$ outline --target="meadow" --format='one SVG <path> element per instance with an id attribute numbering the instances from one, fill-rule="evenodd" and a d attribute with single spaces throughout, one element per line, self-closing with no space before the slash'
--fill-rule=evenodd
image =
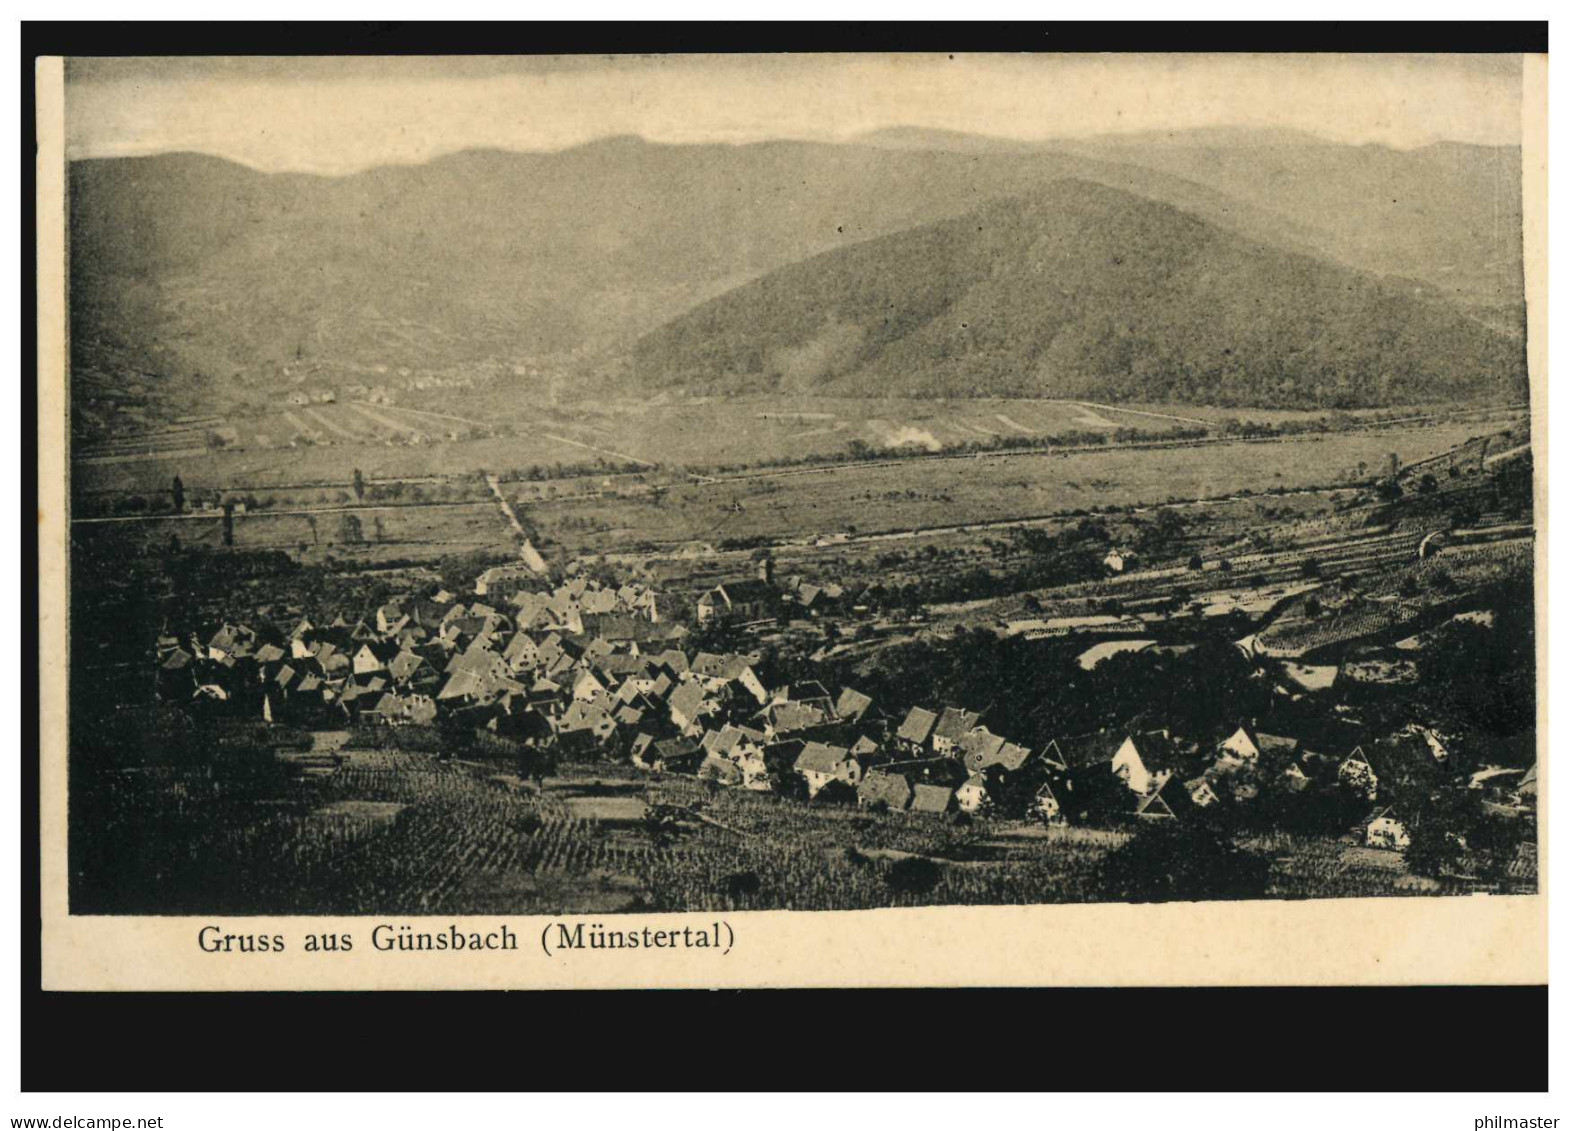
<path id="1" fill-rule="evenodd" d="M 676 484 L 657 499 L 642 489 L 542 501 L 530 485 L 514 486 L 513 497 L 546 538 L 575 552 L 700 542 L 716 545 L 813 538 L 837 533 L 866 534 L 1002 521 L 1108 508 L 1157 505 L 1176 500 L 1223 498 L 1244 490 L 1259 493 L 1360 480 L 1388 466 L 1391 453 L 1405 463 L 1442 453 L 1477 433 L 1476 425 L 1462 423 L 1379 433 L 1341 433 L 1277 441 L 1206 446 L 1042 454 L 1035 453 L 866 464 Z"/>
<path id="2" fill-rule="evenodd" d="M 258 489 L 294 485 L 346 485 L 355 467 L 374 480 L 462 476 L 485 470 L 520 479 L 531 471 L 597 473 L 616 471 L 734 468 L 844 456 L 855 444 L 873 452 L 938 452 L 1012 439 L 1032 442 L 1078 432 L 1108 434 L 1128 428 L 1157 432 L 1239 419 L 1260 423 L 1301 422 L 1323 414 L 1268 410 L 1237 410 L 1146 404 L 1117 407 L 1053 401 L 981 399 L 959 401 L 764 397 L 631 401 L 587 401 L 572 405 L 481 397 L 466 390 L 445 390 L 432 409 L 347 403 L 293 407 L 225 423 L 228 446 L 214 449 L 182 442 L 176 453 L 78 459 L 75 475 L 79 491 L 162 491 L 176 472 L 193 488 Z M 116 439 L 115 451 L 136 448 L 130 439 Z M 95 448 L 83 447 L 77 457 L 90 457 Z"/>

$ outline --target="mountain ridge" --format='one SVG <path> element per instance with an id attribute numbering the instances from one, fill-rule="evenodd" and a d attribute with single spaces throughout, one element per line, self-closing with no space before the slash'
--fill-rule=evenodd
<path id="1" fill-rule="evenodd" d="M 314 363 L 364 370 L 433 369 L 556 358 L 581 370 L 725 291 L 812 256 L 954 216 L 1065 176 L 1083 178 L 1163 201 L 1256 241 L 1377 273 L 1417 297 L 1445 296 L 1465 300 L 1464 314 L 1507 328 L 1520 326 L 1518 294 L 1500 288 L 1516 271 L 1514 212 L 1494 198 L 1517 192 L 1503 158 L 1480 158 L 1469 148 L 1378 158 L 1379 175 L 1352 177 L 1350 187 L 1322 185 L 1315 163 L 1280 157 L 1275 189 L 1236 175 L 1237 153 L 1199 148 L 1186 157 L 1149 157 L 1176 172 L 1131 162 L 1123 148 L 1111 156 L 1051 150 L 957 153 L 818 142 L 673 145 L 622 136 L 555 152 L 460 150 L 421 164 L 383 166 L 344 176 L 263 172 L 201 154 L 84 159 L 70 163 L 73 365 L 109 374 L 126 369 L 164 374 L 182 398 L 213 405 L 244 403 L 288 386 L 284 370 Z M 1313 202 L 1322 196 L 1358 201 L 1391 177 L 1419 195 L 1408 216 L 1401 206 L 1360 210 L 1353 222 Z M 1330 176 L 1344 179 L 1364 161 L 1330 145 Z"/>
<path id="2" fill-rule="evenodd" d="M 1519 387 L 1524 371 L 1518 343 L 1354 272 L 1247 240 L 1181 210 L 1092 182 L 1064 178 L 1025 196 L 993 200 L 975 212 L 814 256 L 711 300 L 641 339 L 632 355 L 636 380 L 651 387 L 693 387 L 707 393 L 773 392 L 960 397 L 977 395 L 1082 397 L 1281 407 L 1351 408 L 1421 400 L 1484 397 Z"/>

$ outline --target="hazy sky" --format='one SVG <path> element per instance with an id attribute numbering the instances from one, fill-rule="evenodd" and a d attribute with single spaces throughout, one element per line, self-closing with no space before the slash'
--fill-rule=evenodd
<path id="1" fill-rule="evenodd" d="M 1218 126 L 1288 126 L 1340 141 L 1409 147 L 1442 140 L 1518 145 L 1522 67 L 1518 55 L 1056 55 L 775 55 L 771 56 L 125 59 L 71 60 L 67 72 L 67 143 L 72 157 L 141 154 L 187 150 L 221 155 L 261 169 L 346 172 L 388 162 L 414 162 L 463 148 L 558 149 L 612 134 L 634 134 L 665 142 L 740 142 L 776 138 L 838 140 L 884 126 L 925 126 L 1033 140 L 1130 131 Z"/>

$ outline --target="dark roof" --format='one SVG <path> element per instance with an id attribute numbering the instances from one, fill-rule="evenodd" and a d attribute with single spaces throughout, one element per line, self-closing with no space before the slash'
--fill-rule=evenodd
<path id="1" fill-rule="evenodd" d="M 644 757 L 668 763 L 687 759 L 694 759 L 705 753 L 698 743 L 687 737 L 681 737 L 662 739 L 654 743 L 650 753 Z"/>
<path id="2" fill-rule="evenodd" d="M 935 813 L 945 813 L 951 805 L 954 797 L 954 790 L 948 787 L 922 783 L 914 785 L 912 801 L 910 807 L 912 811 Z"/>
<path id="3" fill-rule="evenodd" d="M 701 776 L 710 777 L 723 783 L 733 784 L 742 780 L 743 774 L 740 768 L 735 762 L 720 754 L 710 752 L 703 760 L 698 771 Z"/>
<path id="4" fill-rule="evenodd" d="M 872 704 L 871 698 L 852 688 L 845 687 L 841 692 L 834 708 L 835 713 L 840 719 L 858 720 Z"/>
<path id="5" fill-rule="evenodd" d="M 958 741 L 959 747 L 963 751 L 966 764 L 971 770 L 977 770 L 991 764 L 1002 749 L 1006 741 L 1003 736 L 994 734 L 981 726 L 962 734 Z"/>
<path id="6" fill-rule="evenodd" d="M 1065 763 L 1071 769 L 1085 769 L 1110 762 L 1122 741 L 1121 737 L 1111 740 L 1104 732 L 1086 735 L 1060 738 L 1055 741 Z"/>
<path id="7" fill-rule="evenodd" d="M 933 736 L 956 742 L 973 729 L 978 721 L 980 715 L 962 708 L 946 707 L 936 725 Z"/>
<path id="8" fill-rule="evenodd" d="M 904 809 L 909 806 L 912 795 L 912 789 L 908 780 L 901 775 L 885 773 L 874 770 L 867 774 L 858 787 L 858 797 L 862 803 L 871 804 L 879 801 L 883 802 L 893 809 Z"/>
<path id="9" fill-rule="evenodd" d="M 821 709 L 806 703 L 786 702 L 775 705 L 769 712 L 776 733 L 785 733 L 807 729 L 823 723 L 826 719 L 826 715 Z"/>
<path id="10" fill-rule="evenodd" d="M 701 686 L 694 683 L 687 683 L 678 688 L 668 699 L 670 709 L 686 718 L 689 722 L 695 720 L 706 700 L 706 694 Z"/>
<path id="11" fill-rule="evenodd" d="M 743 604 L 765 602 L 776 598 L 776 591 L 772 585 L 759 579 L 746 579 L 744 580 L 720 582 L 718 586 L 732 604 Z"/>
<path id="12" fill-rule="evenodd" d="M 818 742 L 809 742 L 798 757 L 794 768 L 798 771 L 810 771 L 830 774 L 835 773 L 849 760 L 849 752 L 845 748 L 826 745 Z"/>
<path id="13" fill-rule="evenodd" d="M 424 662 L 423 657 L 412 652 L 404 651 L 395 656 L 388 666 L 388 670 L 395 680 L 404 680 L 410 677 Z"/>
<path id="14" fill-rule="evenodd" d="M 897 733 L 898 738 L 914 743 L 924 743 L 930 735 L 937 717 L 934 713 L 920 707 L 911 707 Z"/>

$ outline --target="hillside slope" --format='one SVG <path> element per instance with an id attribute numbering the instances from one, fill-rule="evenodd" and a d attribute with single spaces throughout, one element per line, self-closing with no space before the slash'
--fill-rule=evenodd
<path id="1" fill-rule="evenodd" d="M 640 340 L 632 364 L 639 382 L 723 392 L 826 390 L 849 395 L 1057 396 L 1291 407 L 1349 407 L 1512 394 L 1524 386 L 1521 346 L 1438 303 L 1421 301 L 1366 276 L 1238 236 L 1176 208 L 1090 182 L 1069 179 L 938 222 L 795 263 L 715 299 Z"/>
<path id="2" fill-rule="evenodd" d="M 1066 177 L 1105 184 L 1170 204 L 1248 239 L 1414 280 L 1391 284 L 1435 293 L 1444 280 L 1484 277 L 1509 243 L 1456 237 L 1452 229 L 1507 233 L 1511 184 L 1506 171 L 1489 180 L 1461 160 L 1454 169 L 1399 154 L 1383 157 L 1394 169 L 1355 177 L 1351 191 L 1331 184 L 1374 159 L 1347 146 L 1328 146 L 1336 160 L 1298 163 L 1290 195 L 1270 188 L 1276 177 L 1216 176 L 1225 192 L 1201 181 L 1204 167 L 1150 168 L 1137 147 L 1093 153 L 913 132 L 856 144 L 660 145 L 619 137 L 557 153 L 462 152 L 421 165 L 384 167 L 344 178 L 261 173 L 218 159 L 187 154 L 72 162 L 70 171 L 73 364 L 108 387 L 132 371 L 187 410 L 274 398 L 303 372 L 360 373 L 367 380 L 395 380 L 400 370 L 489 366 L 522 395 L 542 395 L 532 378 L 514 377 L 516 361 L 584 367 L 707 299 L 803 258 L 951 217 Z M 1378 233 L 1364 230 L 1380 215 L 1312 204 L 1370 191 L 1379 176 L 1397 177 L 1415 193 L 1423 177 L 1443 182 L 1444 226 L 1406 225 L 1411 254 L 1386 254 Z"/>

